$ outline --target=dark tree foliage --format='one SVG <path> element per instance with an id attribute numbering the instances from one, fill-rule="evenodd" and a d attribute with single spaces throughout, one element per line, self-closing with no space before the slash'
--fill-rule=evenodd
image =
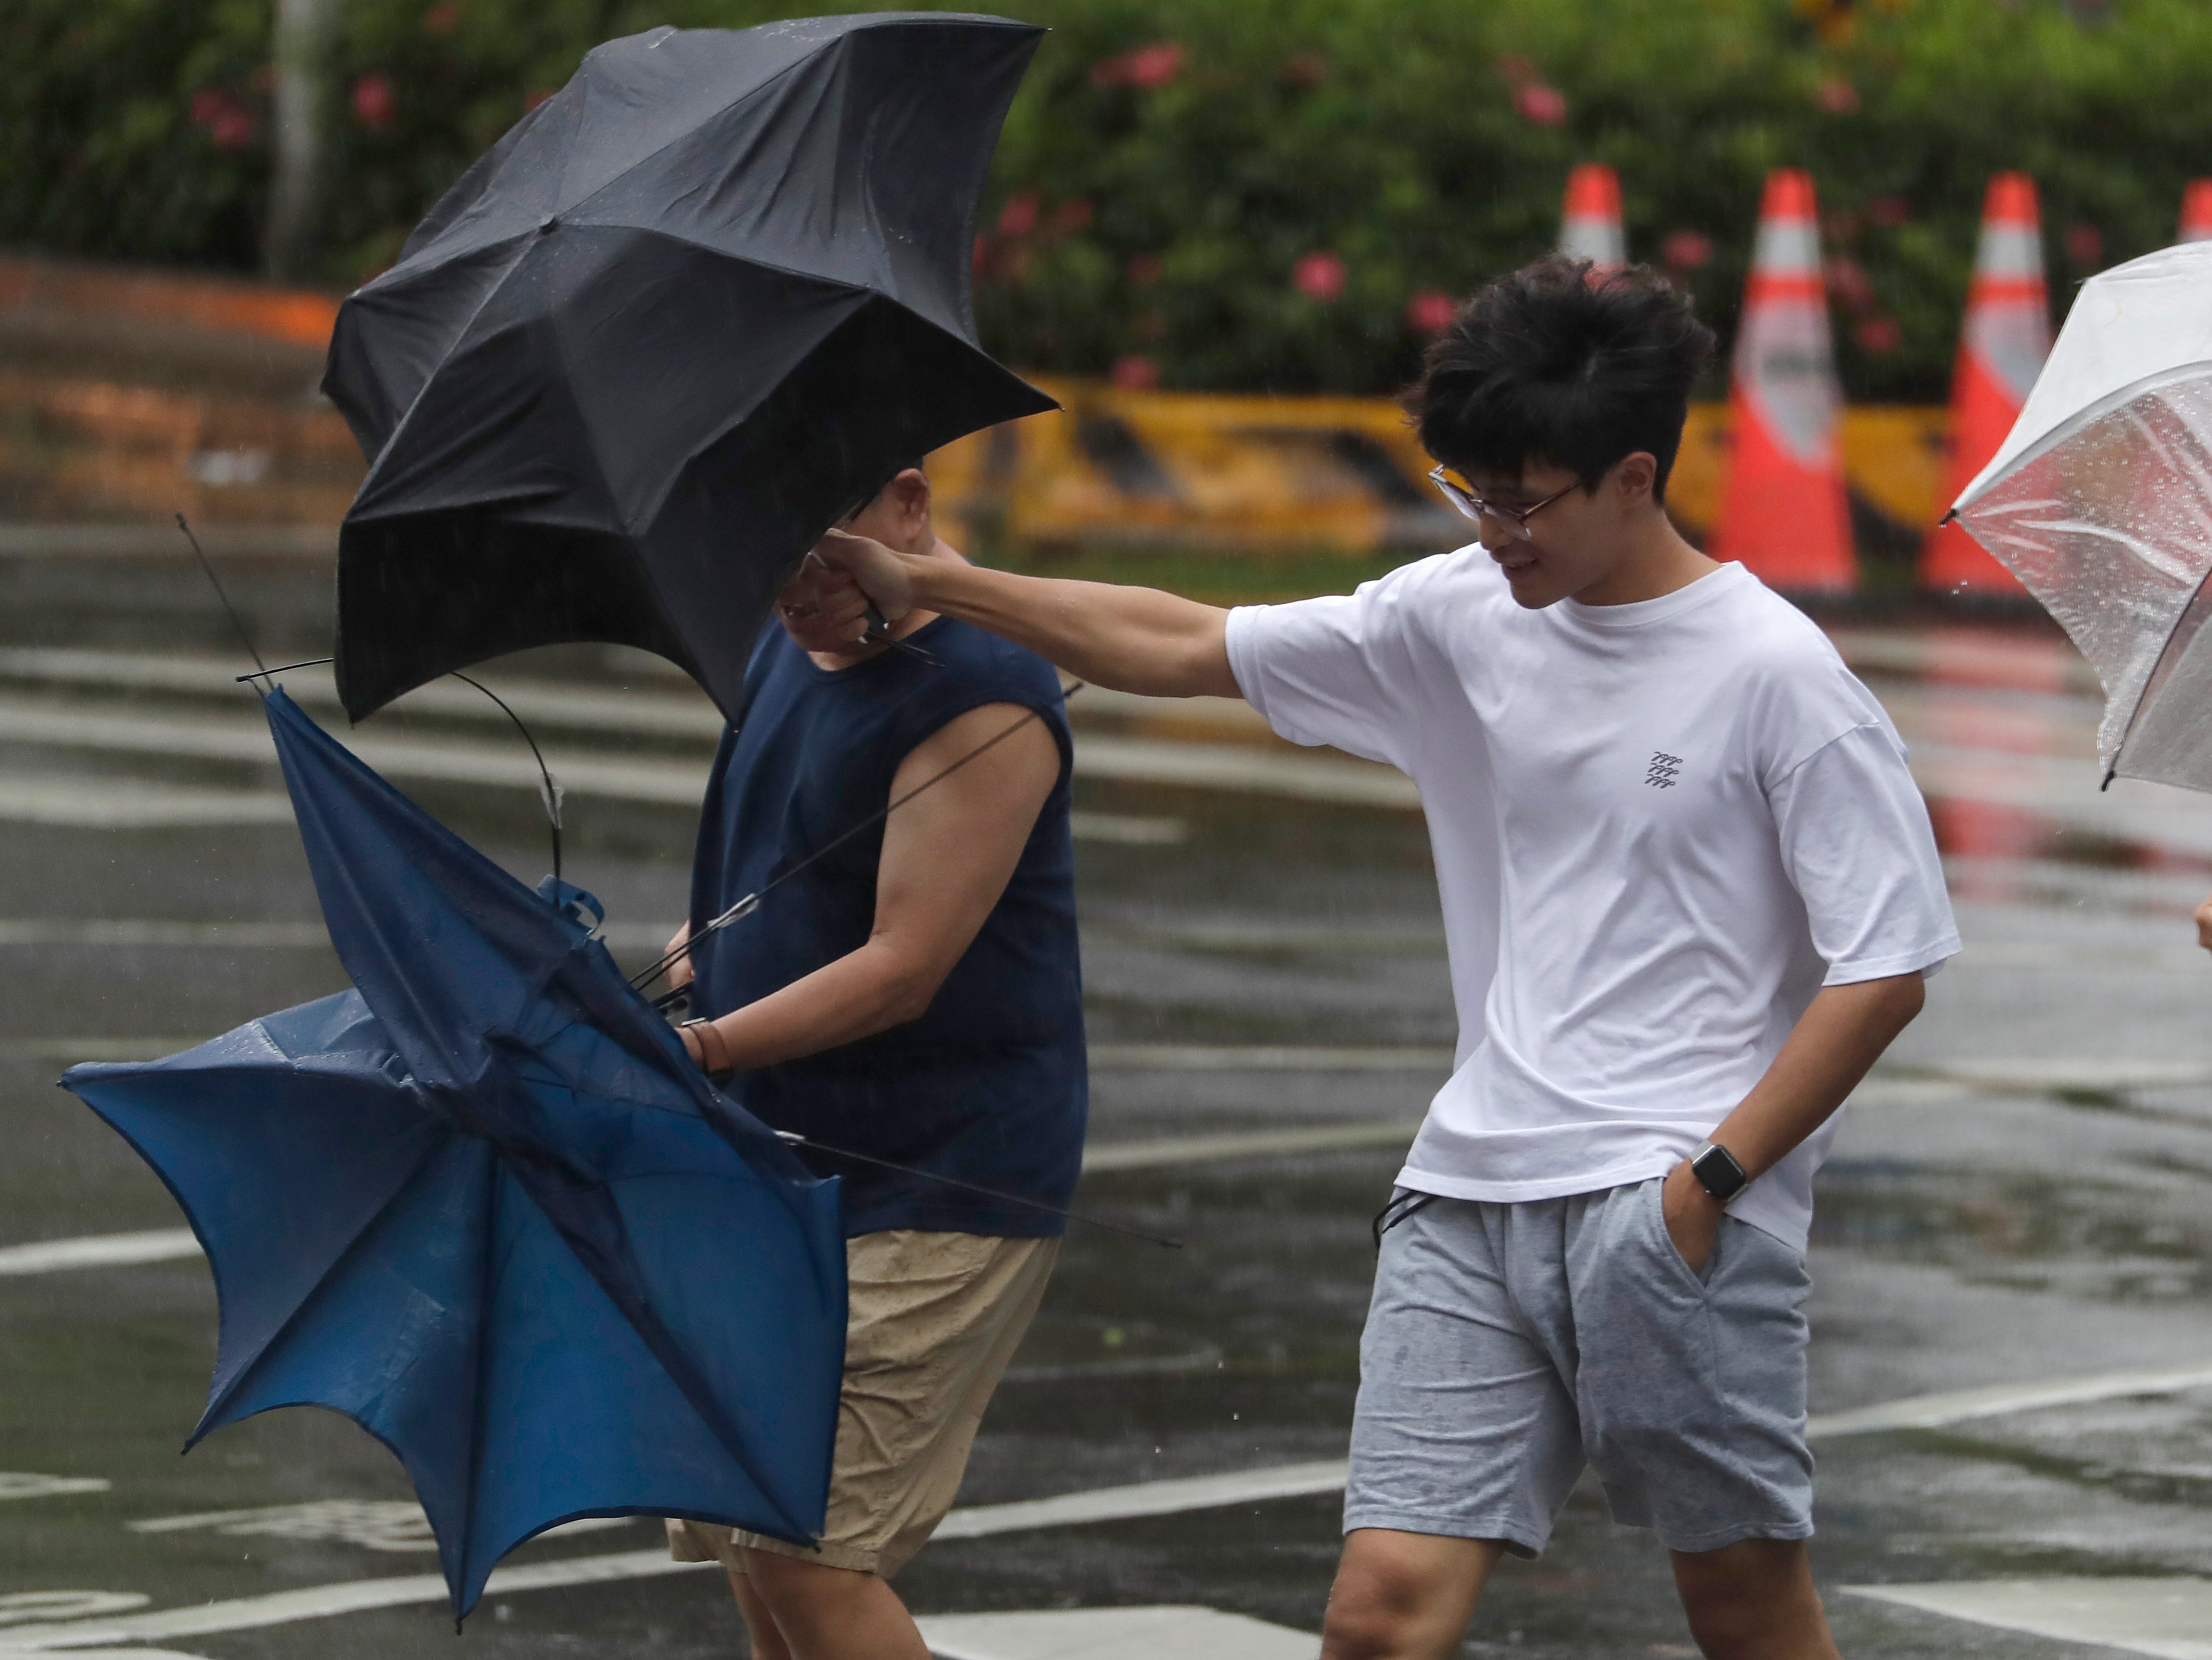
<path id="1" fill-rule="evenodd" d="M 1620 173 L 1632 256 L 1667 267 L 1726 336 L 1742 288 L 1763 175 L 1781 164 L 1810 167 L 1820 189 L 1846 387 L 1856 398 L 1941 398 L 1948 382 L 1984 183 L 1995 170 L 2024 169 L 2041 187 L 2055 309 L 2082 276 L 2170 241 L 2185 181 L 2212 168 L 2212 6 L 2193 0 L 1029 0 L 1019 14 L 1053 28 L 1007 130 L 978 245 L 978 303 L 988 342 L 1023 366 L 1173 386 L 1384 391 L 1407 379 L 1444 301 L 1551 247 L 1569 166 L 1604 160 Z M 12 62 L 0 82 L 0 239 L 61 251 L 252 269 L 268 191 L 270 0 L 0 0 Z M 321 244 L 325 279 L 344 286 L 380 268 L 442 186 L 601 39 L 660 23 L 741 27 L 790 11 L 748 0 L 333 0 L 343 8 Z"/>

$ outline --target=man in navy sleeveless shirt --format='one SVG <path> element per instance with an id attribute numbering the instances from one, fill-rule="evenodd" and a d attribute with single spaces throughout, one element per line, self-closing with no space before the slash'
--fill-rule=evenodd
<path id="1" fill-rule="evenodd" d="M 687 1048 L 769 1125 L 972 1186 L 957 1186 L 823 1154 L 806 1156 L 843 1182 L 851 1314 L 827 1526 L 817 1551 L 685 1521 L 669 1524 L 678 1557 L 724 1562 L 759 1657 L 925 1660 L 928 1651 L 888 1582 L 949 1511 L 983 1409 L 1034 1313 L 1057 1252 L 1060 1216 L 1079 1174 L 1087 1091 L 1070 835 L 1070 739 L 1057 674 L 1040 657 L 958 621 L 914 613 L 882 644 L 809 654 L 781 629 L 766 631 L 749 669 L 747 715 L 722 741 L 702 812 L 687 942 L 704 922 L 817 853 L 832 850 L 767 894 L 757 913 L 700 938 L 674 976 L 690 982 L 698 1020 L 684 1028 Z M 921 556 L 961 560 L 933 530 L 927 477 L 910 466 L 845 521 L 846 528 Z M 957 761 L 957 769 L 848 841 L 838 837 Z M 778 607 L 788 628 L 803 627 L 813 589 L 796 581 Z"/>

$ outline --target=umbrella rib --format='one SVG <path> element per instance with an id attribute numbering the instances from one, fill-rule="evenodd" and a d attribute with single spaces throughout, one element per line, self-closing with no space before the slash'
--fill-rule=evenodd
<path id="1" fill-rule="evenodd" d="M 464 1618 L 463 1586 L 473 1569 L 472 1554 L 488 1412 L 485 1382 L 489 1344 L 484 1341 L 484 1325 L 494 1287 L 499 1217 L 507 1172 L 497 1153 L 488 1148 L 485 1162 L 489 1192 L 478 1287 L 478 1320 L 474 1336 L 467 1482 L 461 1518 L 462 1539 L 458 1551 L 459 1572 L 448 1582 L 453 1596 L 456 1633 L 459 1633 Z"/>
<path id="2" fill-rule="evenodd" d="M 406 431 L 422 402 L 443 367 L 450 361 L 453 348 L 465 336 L 484 310 L 501 292 L 527 255 L 534 233 L 520 233 L 507 240 L 507 245 L 516 250 L 514 257 L 487 288 L 416 391 L 368 463 L 367 473 L 355 495 L 356 508 L 376 479 L 379 467 L 403 433 Z M 501 245 L 495 242 L 484 245 L 495 249 Z"/>
<path id="3" fill-rule="evenodd" d="M 238 1367 L 217 1396 L 212 1396 L 186 1450 L 217 1426 L 214 1421 L 303 1316 L 334 1270 L 342 1266 L 413 1184 L 426 1165 L 451 1141 L 450 1132 L 432 1141 L 388 1197 L 363 1222 L 331 1260 L 323 1274 L 285 1318 Z M 410 1125 L 369 1149 L 372 1154 L 402 1139 L 419 1127 Z M 207 1252 L 212 1272 L 216 1259 L 212 1250 Z"/>
<path id="4" fill-rule="evenodd" d="M 769 90 L 820 57 L 819 48 L 799 58 L 775 73 L 719 106 L 689 127 L 627 164 L 619 173 L 554 213 L 556 220 L 583 208 L 633 173 L 696 134 L 701 127 Z M 567 162 L 564 159 L 562 185 L 564 193 L 567 184 Z"/>

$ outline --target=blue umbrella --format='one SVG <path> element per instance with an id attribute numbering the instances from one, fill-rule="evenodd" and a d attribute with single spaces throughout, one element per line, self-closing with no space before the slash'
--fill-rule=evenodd
<path id="1" fill-rule="evenodd" d="M 214 1268 L 222 1330 L 209 1406 L 188 1446 L 216 1427 L 278 1406 L 317 1403 L 348 1415 L 402 1459 L 434 1530 L 458 1621 L 474 1605 L 495 1561 L 532 1535 L 580 1516 L 673 1515 L 811 1542 L 823 1526 L 847 1318 L 838 1184 L 814 1178 L 763 1126 L 714 1091 L 595 938 L 598 902 L 553 878 L 534 894 L 398 794 L 275 691 L 264 700 L 333 943 L 356 989 L 258 1020 L 189 1051 L 147 1064 L 80 1064 L 62 1080 L 135 1146 L 182 1204 Z"/>

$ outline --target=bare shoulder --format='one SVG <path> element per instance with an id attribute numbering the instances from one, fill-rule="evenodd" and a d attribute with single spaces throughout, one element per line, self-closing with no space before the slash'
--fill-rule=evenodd
<path id="1" fill-rule="evenodd" d="M 949 767 L 999 779 L 1037 771 L 1056 779 L 1060 761 L 1059 745 L 1050 726 L 1038 710 L 1012 703 L 989 703 L 970 709 L 950 719 L 915 746 L 901 767 L 902 785 L 908 781 L 904 774 L 920 770 L 935 772 Z"/>

